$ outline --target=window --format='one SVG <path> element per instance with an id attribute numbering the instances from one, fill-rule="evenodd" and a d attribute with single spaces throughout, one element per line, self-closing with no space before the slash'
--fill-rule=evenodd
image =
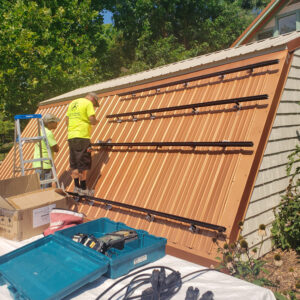
<path id="1" fill-rule="evenodd" d="M 296 22 L 297 18 L 296 14 L 297 13 L 281 17 L 278 20 L 278 26 L 279 34 L 282 34 L 297 30 L 296 29 Z"/>
<path id="2" fill-rule="evenodd" d="M 271 29 L 258 33 L 257 39 L 260 40 L 261 40 L 272 37 L 273 35 L 273 29 Z"/>

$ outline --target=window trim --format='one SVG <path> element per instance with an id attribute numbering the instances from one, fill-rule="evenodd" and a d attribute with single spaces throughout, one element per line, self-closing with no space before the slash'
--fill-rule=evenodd
<path id="1" fill-rule="evenodd" d="M 292 11 L 282 14 L 275 16 L 275 28 L 273 36 L 278 36 L 280 35 L 279 30 L 279 20 L 282 18 L 293 15 L 296 15 L 296 31 L 299 30 L 300 30 L 300 9 L 297 10 L 293 11 Z"/>

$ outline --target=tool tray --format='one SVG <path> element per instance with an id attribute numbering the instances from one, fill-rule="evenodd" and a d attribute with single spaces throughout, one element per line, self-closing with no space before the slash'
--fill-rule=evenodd
<path id="1" fill-rule="evenodd" d="M 102 218 L 85 223 L 56 232 L 55 235 L 66 238 L 73 243 L 76 244 L 83 249 L 87 249 L 95 252 L 99 259 L 108 261 L 109 264 L 108 269 L 104 276 L 111 278 L 115 278 L 124 275 L 133 269 L 139 267 L 163 257 L 165 254 L 165 247 L 167 240 L 163 238 L 152 235 L 143 230 L 137 230 L 126 225 L 120 222 L 114 222 L 107 218 Z M 137 231 L 138 239 L 125 243 L 124 248 L 121 250 L 114 248 L 110 248 L 107 253 L 107 255 L 100 253 L 72 240 L 73 235 L 81 233 L 94 235 L 97 239 L 105 235 L 105 234 L 124 229 Z"/>
<path id="2" fill-rule="evenodd" d="M 97 279 L 107 272 L 108 266 L 108 260 L 101 257 L 91 249 L 82 249 L 79 244 L 69 242 L 59 236 L 49 235 L 11 252 L 0 257 L 0 284 L 7 284 L 11 294 L 14 299 L 23 300 L 38 300 L 51 299 L 55 300 L 63 298 L 84 285 Z"/>

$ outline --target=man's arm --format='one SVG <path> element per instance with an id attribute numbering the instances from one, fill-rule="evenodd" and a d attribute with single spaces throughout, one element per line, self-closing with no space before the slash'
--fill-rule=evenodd
<path id="1" fill-rule="evenodd" d="M 91 125 L 95 125 L 99 122 L 98 121 L 95 116 L 96 115 L 92 115 L 89 117 L 89 121 Z"/>

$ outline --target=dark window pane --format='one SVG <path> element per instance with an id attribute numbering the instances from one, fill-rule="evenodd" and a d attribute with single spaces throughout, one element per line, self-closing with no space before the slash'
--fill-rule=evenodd
<path id="1" fill-rule="evenodd" d="M 265 31 L 258 34 L 258 40 L 261 40 L 272 37 L 273 35 L 273 30 L 267 30 L 269 31 Z"/>
<path id="2" fill-rule="evenodd" d="M 297 30 L 296 29 L 296 14 L 291 14 L 293 15 L 284 16 L 286 17 L 281 17 L 279 20 L 279 33 L 282 34 Z"/>

